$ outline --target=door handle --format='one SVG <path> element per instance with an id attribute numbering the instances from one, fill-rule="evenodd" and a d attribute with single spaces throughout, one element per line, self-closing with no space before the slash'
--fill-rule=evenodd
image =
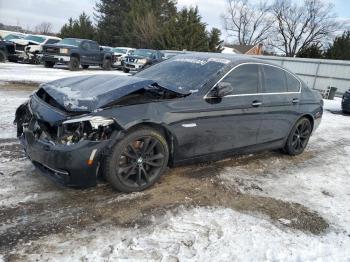
<path id="1" fill-rule="evenodd" d="M 252 102 L 252 106 L 254 107 L 258 107 L 262 105 L 262 102 L 257 100 L 256 100 Z"/>
<path id="2" fill-rule="evenodd" d="M 299 99 L 298 98 L 294 98 L 292 101 L 293 104 L 295 104 L 299 103 Z"/>

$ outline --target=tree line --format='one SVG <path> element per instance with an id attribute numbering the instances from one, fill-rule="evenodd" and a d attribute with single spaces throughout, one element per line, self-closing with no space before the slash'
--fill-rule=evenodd
<path id="1" fill-rule="evenodd" d="M 104 45 L 113 46 L 127 46 L 139 48 L 169 49 L 174 50 L 182 50 L 220 52 L 222 49 L 221 31 L 217 28 L 207 29 L 207 24 L 203 22 L 198 10 L 198 8 L 184 8 L 180 10 L 177 9 L 175 0 L 101 0 L 96 3 L 94 17 L 96 24 L 95 26 L 91 17 L 83 13 L 76 19 L 70 18 L 68 22 L 60 30 L 59 36 L 63 38 L 67 37 L 71 37 L 93 39 Z"/>
<path id="2" fill-rule="evenodd" d="M 227 8 L 225 12 L 221 17 L 224 27 L 228 35 L 234 39 L 238 44 L 249 45 L 254 45 L 258 43 L 263 43 L 279 53 L 289 57 L 300 56 L 304 57 L 313 55 L 331 58 L 348 57 L 340 55 L 340 51 L 334 51 L 341 46 L 338 42 L 344 42 L 349 33 L 344 33 L 343 37 L 337 37 L 332 45 L 328 47 L 329 43 L 334 39 L 335 34 L 343 31 L 346 25 L 341 23 L 334 12 L 334 5 L 326 0 L 307 0 L 299 1 L 283 0 L 261 1 L 260 2 L 248 0 L 227 0 Z"/>

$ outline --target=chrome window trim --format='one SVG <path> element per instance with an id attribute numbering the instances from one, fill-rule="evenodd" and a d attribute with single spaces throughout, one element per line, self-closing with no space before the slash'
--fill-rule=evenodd
<path id="1" fill-rule="evenodd" d="M 269 95 L 281 95 L 296 94 L 300 94 L 301 92 L 301 88 L 302 86 L 301 81 L 292 74 L 285 69 L 279 66 L 264 63 L 256 62 L 245 62 L 235 66 L 231 69 L 221 78 L 214 85 L 205 95 L 202 99 L 214 98 L 218 98 L 216 97 L 211 97 L 207 95 L 225 78 L 234 70 L 239 67 L 243 65 L 261 65 L 274 67 L 284 71 L 290 75 L 294 78 L 299 82 L 299 91 L 297 92 L 286 92 L 266 93 L 262 93 L 242 94 L 236 94 L 223 96 L 222 98 L 229 97 L 249 96 Z"/>

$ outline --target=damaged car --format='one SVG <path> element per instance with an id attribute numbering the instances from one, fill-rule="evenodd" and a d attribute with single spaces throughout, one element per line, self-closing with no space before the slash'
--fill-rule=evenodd
<path id="1" fill-rule="evenodd" d="M 38 91 L 31 95 L 29 101 L 21 105 L 16 112 L 17 135 L 24 146 L 25 152 L 34 165 L 45 174 L 69 186 L 81 187 L 96 186 L 98 176 L 105 177 L 113 187 L 124 192 L 141 191 L 153 185 L 169 167 L 192 163 L 217 160 L 239 154 L 265 150 L 281 149 L 289 155 L 299 155 L 305 150 L 312 132 L 319 126 L 323 112 L 323 101 L 319 93 L 312 90 L 294 74 L 281 67 L 256 59 L 244 56 L 202 53 L 203 54 L 180 55 L 146 69 L 132 76 L 97 75 L 72 77 L 58 80 L 41 85 Z"/>
<path id="2" fill-rule="evenodd" d="M 47 44 L 53 44 L 58 42 L 62 39 L 57 37 L 52 36 L 40 35 L 28 35 L 23 38 L 15 39 L 10 40 L 16 44 L 16 51 L 14 55 L 9 57 L 9 61 L 14 62 L 26 62 L 35 64 L 39 64 L 42 56 L 43 46 Z"/>

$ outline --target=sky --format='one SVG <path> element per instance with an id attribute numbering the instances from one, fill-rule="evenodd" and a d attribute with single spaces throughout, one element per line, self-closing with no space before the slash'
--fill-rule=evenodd
<path id="1" fill-rule="evenodd" d="M 77 18 L 84 10 L 88 15 L 93 16 L 94 7 L 96 0 L 11 0 L 0 0 L 0 23 L 11 25 L 19 25 L 26 29 L 34 29 L 34 27 L 42 22 L 52 22 L 54 32 L 58 32 L 63 24 L 65 24 L 70 17 Z M 204 22 L 205 22 L 211 27 L 216 27 L 222 30 L 222 25 L 220 15 L 225 12 L 226 0 L 178 0 L 178 7 L 189 6 L 198 6 L 199 10 Z M 335 11 L 341 19 L 350 19 L 350 0 L 334 0 L 330 2 L 335 4 Z M 297 2 L 301 0 L 293 0 Z"/>

